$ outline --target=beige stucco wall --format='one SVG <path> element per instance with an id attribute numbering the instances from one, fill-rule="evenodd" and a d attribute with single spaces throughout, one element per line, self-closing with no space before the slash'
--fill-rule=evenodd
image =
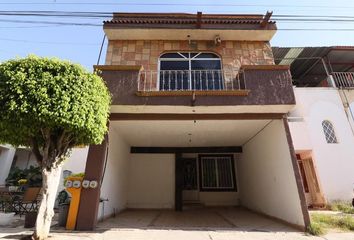
<path id="1" fill-rule="evenodd" d="M 238 164 L 240 195 L 241 205 L 251 209 L 286 221 L 293 224 L 304 226 L 304 222 L 301 207 L 300 200 L 294 174 L 289 147 L 287 141 L 284 125 L 282 120 L 273 120 L 272 122 L 247 143 L 243 147 L 243 153 Z"/>
<path id="2" fill-rule="evenodd" d="M 175 154 L 131 154 L 129 165 L 129 178 L 128 199 L 127 208 L 174 208 L 175 180 Z"/>
<path id="3" fill-rule="evenodd" d="M 239 196 L 238 192 L 200 192 L 199 194 L 199 198 L 201 203 L 206 206 L 235 206 L 239 205 Z"/>
<path id="4" fill-rule="evenodd" d="M 113 41 L 109 41 L 106 57 L 105 65 L 142 65 L 145 70 L 149 70 L 158 71 L 158 59 L 161 54 L 165 52 L 188 51 L 198 51 L 213 52 L 217 54 L 221 57 L 224 69 L 230 69 L 237 70 L 242 65 L 263 65 L 274 64 L 273 56 L 270 44 L 266 42 L 227 41 L 223 41 L 219 46 L 215 46 L 212 41 L 197 41 L 196 47 L 190 47 L 187 41 L 171 41 L 153 40 L 145 41 L 123 40 L 117 40 Z"/>
<path id="5" fill-rule="evenodd" d="M 99 208 L 98 219 L 100 219 L 104 216 L 109 216 L 126 208 L 127 203 L 128 181 L 128 167 L 129 161 L 130 147 L 122 138 L 117 132 L 114 128 L 110 128 L 109 133 L 109 150 L 105 174 L 101 189 L 101 198 L 109 200 L 105 202 L 100 204 Z M 103 203 L 104 205 L 104 214 L 103 211 Z"/>

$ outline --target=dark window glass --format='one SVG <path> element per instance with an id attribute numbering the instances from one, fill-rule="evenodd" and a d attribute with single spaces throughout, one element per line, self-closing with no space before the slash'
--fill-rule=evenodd
<path id="1" fill-rule="evenodd" d="M 202 184 L 202 188 L 207 189 L 237 189 L 234 185 L 234 174 L 232 162 L 232 157 L 228 156 L 203 156 L 201 158 Z"/>
<path id="2" fill-rule="evenodd" d="M 193 60 L 191 61 L 191 65 L 192 73 L 191 71 L 192 84 L 192 88 L 196 90 L 219 90 L 224 88 L 223 83 L 223 76 L 221 70 L 221 65 L 220 60 Z"/>
<path id="3" fill-rule="evenodd" d="M 189 70 L 189 62 L 187 61 L 161 61 L 160 64 L 160 70 Z"/>
<path id="4" fill-rule="evenodd" d="M 214 158 L 210 158 L 206 157 L 207 158 L 202 158 L 202 174 L 203 172 L 202 179 L 202 183 L 204 188 L 216 188 L 217 186 L 216 166 L 216 162 Z"/>
<path id="5" fill-rule="evenodd" d="M 162 55 L 161 54 L 160 59 L 167 58 L 179 58 L 183 59 L 183 58 L 180 54 L 176 53 L 167 53 Z"/>
<path id="6" fill-rule="evenodd" d="M 218 181 L 218 187 L 223 188 L 228 188 L 233 187 L 232 177 L 232 173 L 231 168 L 232 168 L 231 161 L 230 157 L 221 157 L 217 159 L 217 163 Z"/>
<path id="7" fill-rule="evenodd" d="M 220 60 L 192 60 L 191 63 L 191 70 L 219 70 L 221 69 L 221 65 Z"/>
<path id="8" fill-rule="evenodd" d="M 186 90 L 190 88 L 189 83 L 189 78 L 190 74 L 189 69 L 189 62 L 187 61 L 161 61 L 160 65 L 160 69 L 159 84 L 160 90 L 166 90 L 170 91 L 181 90 Z"/>
<path id="9" fill-rule="evenodd" d="M 217 90 L 224 89 L 223 75 L 221 71 L 221 61 L 217 55 L 210 53 L 201 53 L 193 52 L 191 53 L 167 53 L 162 55 L 160 60 L 159 85 L 161 90 L 167 90 L 171 91 L 176 90 Z M 182 60 L 171 60 L 179 57 Z M 183 58 L 181 54 L 187 58 L 188 59 Z M 208 60 L 202 58 L 212 58 Z M 197 58 L 190 59 L 195 56 Z"/>
<path id="10" fill-rule="evenodd" d="M 212 58 L 219 59 L 219 58 L 216 54 L 210 53 L 203 53 L 199 54 L 196 58 Z"/>

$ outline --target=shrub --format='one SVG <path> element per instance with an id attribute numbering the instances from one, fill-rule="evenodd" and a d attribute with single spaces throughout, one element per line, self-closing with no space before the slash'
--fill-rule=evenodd
<path id="1" fill-rule="evenodd" d="M 323 226 L 319 223 L 315 222 L 310 222 L 312 223 L 308 226 L 307 231 L 309 233 L 312 235 L 318 236 L 320 235 L 324 235 L 326 232 Z"/>
<path id="2" fill-rule="evenodd" d="M 350 202 L 340 201 L 335 201 L 330 204 L 330 209 L 333 211 L 338 211 L 349 214 L 354 214 L 354 208 Z"/>
<path id="3" fill-rule="evenodd" d="M 328 214 L 323 214 L 317 213 L 311 215 L 312 224 L 317 224 L 321 225 L 324 229 L 333 228 L 342 229 L 340 230 L 349 231 L 347 230 L 352 231 L 354 230 L 354 218 L 351 216 L 343 214 L 338 215 Z"/>

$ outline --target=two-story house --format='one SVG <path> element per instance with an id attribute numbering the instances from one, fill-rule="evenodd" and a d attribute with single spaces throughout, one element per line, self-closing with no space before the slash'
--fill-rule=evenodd
<path id="1" fill-rule="evenodd" d="M 219 15 L 213 14 L 115 13 L 112 20 L 104 22 L 104 31 L 109 41 L 104 65 L 95 66 L 105 81 L 112 95 L 112 101 L 108 136 L 101 145 L 89 147 L 84 179 L 100 181 L 99 188 L 82 189 L 77 225 L 78 230 L 89 230 L 95 227 L 98 215 L 110 216 L 127 208 L 141 209 L 164 208 L 182 211 L 187 204 L 198 204 L 206 206 L 242 206 L 246 208 L 300 227 L 308 226 L 309 218 L 299 169 L 285 114 L 296 105 L 289 67 L 275 65 L 269 42 L 277 31 L 275 22 L 270 20 L 270 15 Z M 104 211 L 99 207 L 100 197 L 110 199 L 105 203 Z"/>

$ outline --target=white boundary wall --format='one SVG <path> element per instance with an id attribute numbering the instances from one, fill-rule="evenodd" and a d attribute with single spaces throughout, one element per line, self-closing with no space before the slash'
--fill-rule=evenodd
<path id="1" fill-rule="evenodd" d="M 108 199 L 108 201 L 102 202 L 99 206 L 98 219 L 109 216 L 125 209 L 127 204 L 128 182 L 128 167 L 130 155 L 130 147 L 119 135 L 114 128 L 110 128 L 109 135 L 109 150 L 104 178 L 101 189 L 101 195 L 100 195 L 102 199 Z M 104 207 L 104 213 L 102 212 Z"/>
<path id="2" fill-rule="evenodd" d="M 282 120 L 274 120 L 261 131 L 256 136 L 243 146 L 243 153 L 238 164 L 240 195 L 241 205 L 253 210 L 259 212 L 275 217 L 296 225 L 304 226 L 304 222 L 299 195 L 295 178 L 291 157 L 284 126 Z"/>
<path id="3" fill-rule="evenodd" d="M 175 154 L 131 154 L 131 157 L 129 167 L 129 179 L 128 202 L 128 208 L 174 208 L 175 186 Z"/>
<path id="4" fill-rule="evenodd" d="M 5 181 L 8 176 L 12 163 L 15 153 L 15 149 L 10 146 L 6 145 L 0 145 L 0 185 L 4 185 L 5 183 Z"/>

